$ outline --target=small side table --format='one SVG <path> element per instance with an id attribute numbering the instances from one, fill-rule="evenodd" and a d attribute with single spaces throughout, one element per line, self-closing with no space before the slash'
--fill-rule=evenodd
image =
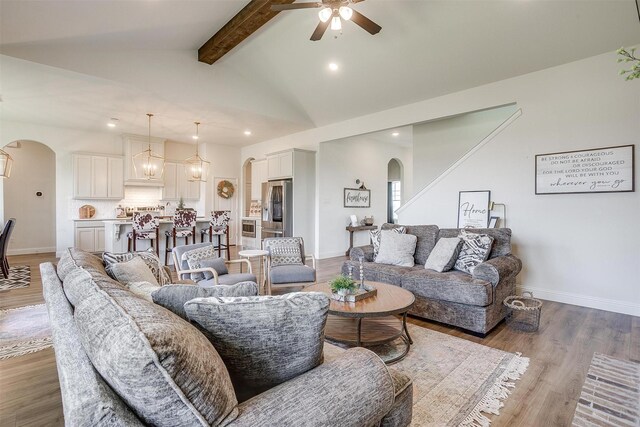
<path id="1" fill-rule="evenodd" d="M 350 245 L 345 254 L 345 255 L 349 257 L 350 251 L 353 247 L 353 236 L 354 232 L 360 231 L 364 231 L 373 230 L 378 228 L 379 227 L 375 225 L 365 226 L 367 225 L 357 226 L 351 226 L 351 225 L 346 227 L 346 229 L 350 234 L 349 239 L 350 241 Z"/>
<path id="2" fill-rule="evenodd" d="M 261 289 L 264 290 L 265 280 L 264 281 L 263 270 L 262 265 L 264 261 L 264 257 L 270 253 L 265 250 L 243 250 L 238 252 L 238 256 L 246 258 L 251 262 L 251 258 L 260 257 L 259 264 L 259 268 L 257 278 L 259 282 L 259 293 Z"/>

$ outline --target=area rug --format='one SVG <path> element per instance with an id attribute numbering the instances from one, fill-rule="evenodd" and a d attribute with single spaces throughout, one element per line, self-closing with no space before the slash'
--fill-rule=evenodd
<path id="1" fill-rule="evenodd" d="M 515 385 L 514 381 L 524 374 L 528 366 L 529 359 L 518 354 L 510 353 L 495 349 L 414 325 L 408 324 L 409 331 L 414 342 L 406 358 L 390 367 L 401 371 L 413 379 L 413 415 L 412 426 L 420 427 L 463 426 L 478 426 L 485 427 L 491 424 L 488 414 L 499 415 L 499 410 Z M 325 359 L 339 357 L 340 350 L 329 344 L 325 344 Z M 389 348 L 388 351 L 398 351 Z"/>
<path id="2" fill-rule="evenodd" d="M 572 425 L 582 427 L 589 426 L 640 426 L 640 364 L 615 358 L 597 353 L 593 357 L 585 380 L 574 416 Z"/>
<path id="3" fill-rule="evenodd" d="M 4 310 L 0 310 L 0 360 L 36 352 L 48 348 L 52 346 L 52 340 L 48 314 L 45 304 L 36 305 Z"/>
<path id="4" fill-rule="evenodd" d="M 9 271 L 9 275 L 7 279 L 0 275 L 0 291 L 11 290 L 11 289 L 29 287 L 31 278 L 30 275 L 30 267 L 27 265 L 20 265 L 18 266 L 11 266 Z"/>

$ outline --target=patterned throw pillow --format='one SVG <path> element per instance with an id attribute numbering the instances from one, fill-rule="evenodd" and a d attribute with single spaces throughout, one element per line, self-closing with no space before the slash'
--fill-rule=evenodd
<path id="1" fill-rule="evenodd" d="M 370 230 L 370 235 L 374 251 L 374 262 L 379 252 L 381 236 L 381 229 Z M 390 229 L 394 231 L 399 234 L 406 234 L 406 227 L 402 226 Z"/>
<path id="2" fill-rule="evenodd" d="M 469 232 L 465 230 L 461 230 L 459 236 L 464 242 L 453 269 L 472 274 L 475 267 L 488 259 L 494 239 L 490 236 L 486 234 L 478 234 Z"/>
<path id="3" fill-rule="evenodd" d="M 131 260 L 136 257 L 138 257 L 142 259 L 153 274 L 160 286 L 163 286 L 172 282 L 171 278 L 162 266 L 160 260 L 154 252 L 118 253 L 104 252 L 102 258 L 107 273 L 111 277 L 115 279 L 112 272 L 112 265 L 116 263 L 126 262 Z"/>
<path id="4" fill-rule="evenodd" d="M 283 265 L 303 265 L 301 247 L 298 242 L 292 242 L 282 241 L 284 242 L 272 243 L 270 246 L 271 266 L 275 267 Z"/>
<path id="5" fill-rule="evenodd" d="M 182 261 L 186 260 L 189 267 L 189 269 L 196 269 L 201 268 L 201 261 L 213 258 L 218 258 L 217 254 L 213 245 L 209 245 L 195 249 L 185 252 L 182 256 Z M 198 282 L 205 279 L 204 273 L 200 272 L 196 273 L 191 273 L 191 280 Z"/>

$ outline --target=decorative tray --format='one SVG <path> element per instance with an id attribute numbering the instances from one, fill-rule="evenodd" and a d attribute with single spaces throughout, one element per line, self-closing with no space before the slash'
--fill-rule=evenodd
<path id="1" fill-rule="evenodd" d="M 375 287 L 371 286 L 365 284 L 365 290 L 357 289 L 354 294 L 342 295 L 335 293 L 331 293 L 331 298 L 338 301 L 347 302 L 356 302 L 367 298 L 372 297 L 377 295 L 377 290 Z"/>

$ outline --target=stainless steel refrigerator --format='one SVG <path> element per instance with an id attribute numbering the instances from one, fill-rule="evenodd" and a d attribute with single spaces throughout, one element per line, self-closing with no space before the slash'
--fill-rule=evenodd
<path id="1" fill-rule="evenodd" d="M 280 180 L 278 181 L 270 181 L 262 184 L 262 219 L 261 238 L 278 237 L 292 237 L 292 224 L 293 220 L 292 216 L 293 196 L 291 180 Z"/>

